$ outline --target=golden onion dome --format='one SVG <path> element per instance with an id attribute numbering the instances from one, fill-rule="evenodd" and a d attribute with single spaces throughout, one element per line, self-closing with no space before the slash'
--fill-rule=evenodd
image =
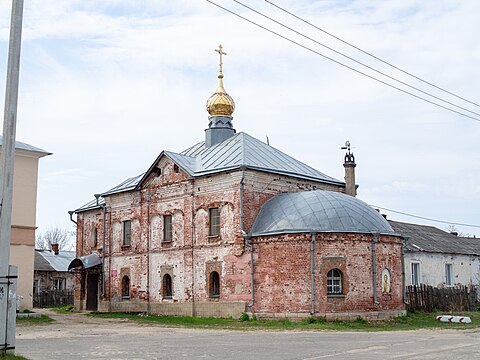
<path id="1" fill-rule="evenodd" d="M 206 105 L 208 113 L 212 116 L 230 116 L 234 113 L 235 105 L 233 98 L 227 94 L 223 86 L 223 75 L 221 72 L 218 77 L 219 79 L 219 85 L 217 90 L 207 101 Z"/>
<path id="2" fill-rule="evenodd" d="M 216 116 L 232 116 L 235 106 L 233 98 L 229 95 L 226 92 L 223 85 L 222 59 L 222 55 L 227 55 L 222 50 L 222 45 L 219 45 L 219 49 L 214 50 L 220 55 L 220 68 L 218 77 L 219 83 L 217 91 L 208 99 L 206 104 L 207 110 L 211 117 Z"/>

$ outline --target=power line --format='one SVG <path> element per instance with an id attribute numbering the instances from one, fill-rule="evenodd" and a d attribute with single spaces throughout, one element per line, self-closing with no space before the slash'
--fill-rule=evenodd
<path id="1" fill-rule="evenodd" d="M 476 103 L 434 84 L 423 79 L 384 60 L 376 56 L 371 53 L 360 48 L 344 40 L 321 28 L 285 9 L 279 6 L 268 0 L 263 0 L 266 2 L 284 12 L 309 25 L 326 34 L 347 45 L 377 60 L 397 70 L 414 78 L 435 88 L 469 103 L 480 107 L 480 104 Z"/>
<path id="2" fill-rule="evenodd" d="M 285 28 L 315 43 L 331 51 L 373 71 L 380 74 L 401 84 L 417 91 L 426 95 L 453 106 L 473 114 L 480 116 L 480 113 L 475 112 L 470 110 L 466 108 L 443 99 L 437 96 L 409 84 L 370 66 L 328 46 L 278 21 L 267 15 L 237 0 L 232 0 L 242 6 Z"/>
<path id="3" fill-rule="evenodd" d="M 325 58 L 335 63 L 351 70 L 369 78 L 392 88 L 416 98 L 424 101 L 449 111 L 457 114 L 471 119 L 480 122 L 480 119 L 463 113 L 440 104 L 400 88 L 352 67 L 332 58 L 329 57 L 305 45 L 299 43 L 289 38 L 263 26 L 249 19 L 210 0 L 204 0 L 209 3 L 221 9 L 246 21 L 254 25 L 279 37 L 290 42 L 311 52 L 315 54 Z"/>
<path id="4" fill-rule="evenodd" d="M 442 223 L 447 224 L 463 226 L 467 227 L 480 228 L 480 225 L 476 225 L 460 223 L 453 222 L 441 220 L 434 219 L 426 217 L 411 214 L 398 211 L 385 208 L 375 205 L 369 205 L 372 206 L 372 207 L 387 211 L 411 217 L 417 218 L 434 222 Z"/>

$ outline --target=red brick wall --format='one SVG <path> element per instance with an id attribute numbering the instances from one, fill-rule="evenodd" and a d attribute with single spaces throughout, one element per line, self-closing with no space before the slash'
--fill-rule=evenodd
<path id="1" fill-rule="evenodd" d="M 401 260 L 401 239 L 391 236 L 381 236 L 377 245 L 377 306 L 373 302 L 373 284 L 372 235 L 350 233 L 346 234 L 317 233 L 315 244 L 315 309 L 317 313 L 354 312 L 388 310 L 403 309 L 402 267 Z M 306 312 L 311 311 L 311 279 L 310 248 L 311 234 L 294 234 L 264 237 L 254 239 L 255 265 L 256 302 L 254 311 L 269 313 Z M 343 286 L 343 296 L 327 296 L 326 272 L 335 268 L 342 270 Z M 387 267 L 391 273 L 391 293 L 383 295 L 381 291 L 381 271 Z"/>
<path id="2" fill-rule="evenodd" d="M 243 238 L 241 233 L 240 186 L 242 172 L 222 173 L 193 180 L 180 170 L 176 173 L 172 161 L 165 158 L 158 162 L 163 174 L 147 177 L 142 190 L 114 194 L 106 198 L 107 208 L 106 257 L 105 265 L 106 281 L 106 300 L 121 301 L 121 277 L 127 270 L 130 278 L 130 302 L 162 302 L 162 275 L 167 268 L 172 277 L 174 294 L 167 302 L 225 302 L 242 301 L 249 303 L 251 298 L 249 250 L 243 251 Z M 318 313 L 394 309 L 402 308 L 401 269 L 401 244 L 396 237 L 381 236 L 377 248 L 377 271 L 378 305 L 373 305 L 371 235 L 357 234 L 317 234 L 315 250 L 315 307 Z M 255 278 L 255 302 L 254 311 L 268 313 L 300 312 L 307 313 L 311 310 L 310 233 L 254 238 Z M 244 228 L 248 233 L 260 208 L 266 201 L 279 192 L 319 188 L 341 191 L 341 188 L 267 173 L 245 171 L 243 184 L 244 216 Z M 94 252 L 100 253 L 103 227 L 103 213 L 98 209 L 79 214 L 77 228 L 77 257 Z M 344 297 L 330 298 L 326 293 L 326 273 L 332 268 L 338 268 L 343 272 Z M 220 207 L 220 237 L 210 238 L 208 232 L 208 210 L 212 207 Z M 212 300 L 208 293 L 208 277 L 213 268 L 220 274 L 220 297 Z M 173 228 L 172 241 L 168 243 L 163 242 L 163 215 L 172 215 Z M 384 268 L 390 269 L 392 293 L 381 294 L 381 273 Z M 131 246 L 122 246 L 123 234 L 122 223 L 125 219 L 132 222 Z M 92 247 L 89 240 L 92 226 L 97 226 L 98 245 Z M 82 296 L 78 290 L 75 297 Z"/>

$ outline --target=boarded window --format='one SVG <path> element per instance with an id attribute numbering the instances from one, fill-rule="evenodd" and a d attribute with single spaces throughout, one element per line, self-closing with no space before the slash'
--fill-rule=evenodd
<path id="1" fill-rule="evenodd" d="M 209 279 L 210 280 L 209 293 L 210 297 L 219 297 L 220 295 L 220 277 L 218 272 L 214 271 L 213 270 L 210 274 Z"/>
<path id="2" fill-rule="evenodd" d="M 220 235 L 220 212 L 218 207 L 214 208 L 210 208 L 209 211 L 209 235 L 212 236 L 216 236 Z"/>
<path id="3" fill-rule="evenodd" d="M 163 298 L 171 298 L 173 297 L 173 293 L 172 278 L 170 274 L 165 274 L 163 277 L 162 292 Z"/>
<path id="4" fill-rule="evenodd" d="M 131 243 L 131 221 L 129 220 L 123 222 L 123 245 L 125 246 L 129 246 Z"/>
<path id="5" fill-rule="evenodd" d="M 172 241 L 172 216 L 170 215 L 164 215 L 163 219 L 164 221 L 163 237 L 163 241 L 168 242 Z"/>
<path id="6" fill-rule="evenodd" d="M 90 238 L 90 243 L 91 247 L 96 247 L 97 245 L 97 229 L 95 225 L 92 225 L 91 229 Z"/>
<path id="7" fill-rule="evenodd" d="M 336 269 L 333 269 L 327 272 L 327 294 L 333 295 L 336 294 L 342 294 L 342 274 L 340 270 Z"/>

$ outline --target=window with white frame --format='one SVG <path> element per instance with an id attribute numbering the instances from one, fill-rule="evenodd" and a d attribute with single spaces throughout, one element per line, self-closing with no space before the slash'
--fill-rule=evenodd
<path id="1" fill-rule="evenodd" d="M 327 274 L 327 294 L 330 295 L 338 295 L 342 294 L 342 274 L 340 270 L 338 269 L 331 269 Z"/>
<path id="2" fill-rule="evenodd" d="M 412 262 L 411 265 L 411 284 L 414 285 L 420 285 L 420 263 L 416 262 Z"/>
<path id="3" fill-rule="evenodd" d="M 453 286 L 453 268 L 452 264 L 445 264 L 445 285 L 448 286 Z"/>
<path id="4" fill-rule="evenodd" d="M 53 282 L 54 284 L 54 290 L 58 290 L 61 291 L 65 290 L 65 278 L 55 278 Z"/>

